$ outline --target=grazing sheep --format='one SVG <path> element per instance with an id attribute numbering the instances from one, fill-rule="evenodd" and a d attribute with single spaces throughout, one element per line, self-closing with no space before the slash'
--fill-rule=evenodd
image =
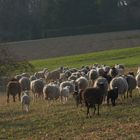
<path id="1" fill-rule="evenodd" d="M 113 78 L 117 76 L 119 73 L 117 68 L 113 67 L 109 70 L 109 75 Z"/>
<path id="2" fill-rule="evenodd" d="M 22 77 L 21 75 L 15 75 L 17 76 L 13 77 L 19 81 Z"/>
<path id="3" fill-rule="evenodd" d="M 31 76 L 27 73 L 23 73 L 22 72 L 21 77 L 25 77 L 29 78 Z"/>
<path id="4" fill-rule="evenodd" d="M 70 80 L 76 81 L 77 77 L 76 75 L 72 75 L 67 79 Z"/>
<path id="5" fill-rule="evenodd" d="M 115 67 L 118 71 L 119 76 L 120 75 L 124 75 L 125 68 L 123 64 L 116 64 Z"/>
<path id="6" fill-rule="evenodd" d="M 108 73 L 110 69 L 110 66 L 104 66 L 103 68 L 106 73 Z"/>
<path id="7" fill-rule="evenodd" d="M 21 92 L 21 88 L 20 84 L 17 80 L 13 80 L 8 82 L 6 90 L 7 94 L 7 103 L 9 103 L 9 96 L 12 95 L 13 97 L 13 102 L 15 102 L 15 97 L 18 93 L 19 101 L 20 101 Z"/>
<path id="8" fill-rule="evenodd" d="M 130 75 L 126 75 L 125 78 L 127 80 L 128 86 L 127 97 L 128 99 L 128 95 L 130 92 L 130 96 L 132 99 L 132 92 L 136 87 L 137 83 L 135 77 L 134 76 L 129 74 Z"/>
<path id="9" fill-rule="evenodd" d="M 103 68 L 97 68 L 98 75 L 100 76 L 104 76 L 105 72 Z"/>
<path id="10" fill-rule="evenodd" d="M 92 86 L 93 85 L 95 80 L 97 79 L 99 75 L 96 69 L 91 69 L 88 74 L 89 80 L 93 83 L 89 84 Z"/>
<path id="11" fill-rule="evenodd" d="M 42 79 L 39 79 L 31 81 L 31 85 L 30 85 L 32 93 L 33 93 L 34 98 L 34 102 L 36 98 L 37 100 L 37 97 L 43 97 L 43 90 L 44 84 Z"/>
<path id="12" fill-rule="evenodd" d="M 137 87 L 138 89 L 140 95 L 140 71 L 136 76 Z"/>
<path id="13" fill-rule="evenodd" d="M 55 98 L 55 100 L 59 98 L 60 94 L 60 90 L 58 86 L 54 84 L 47 84 L 49 85 L 45 85 L 43 89 L 44 99 L 47 100 L 54 100 Z"/>
<path id="14" fill-rule="evenodd" d="M 76 106 L 78 107 L 80 103 L 82 107 L 84 100 L 82 96 L 84 90 L 80 89 L 80 90 L 77 91 L 76 89 L 75 92 L 74 91 L 73 96 L 76 102 Z"/>
<path id="15" fill-rule="evenodd" d="M 140 73 L 140 65 L 139 65 L 137 70 L 137 74 Z"/>
<path id="16" fill-rule="evenodd" d="M 123 94 L 125 99 L 125 94 L 128 90 L 128 84 L 125 78 L 121 76 L 119 76 L 114 78 L 113 78 L 110 83 L 110 89 L 114 89 L 116 86 L 118 89 L 118 95 L 121 95 L 121 98 Z"/>
<path id="17" fill-rule="evenodd" d="M 24 91 L 24 92 L 21 98 L 22 110 L 28 112 L 29 111 L 30 99 L 28 91 Z"/>
<path id="18" fill-rule="evenodd" d="M 88 81 L 85 77 L 81 77 L 77 79 L 76 82 L 78 86 L 78 89 L 82 89 L 83 90 L 87 88 L 88 86 Z"/>
<path id="19" fill-rule="evenodd" d="M 68 80 L 68 78 L 65 73 L 60 73 L 60 76 L 59 81 L 62 82 Z"/>
<path id="20" fill-rule="evenodd" d="M 124 65 L 122 64 L 115 64 L 115 68 L 120 69 L 125 69 Z"/>
<path id="21" fill-rule="evenodd" d="M 93 107 L 94 107 L 94 115 L 96 111 L 96 103 L 98 106 L 98 116 L 99 114 L 99 106 L 102 104 L 104 95 L 106 91 L 105 92 L 104 85 L 103 83 L 99 83 L 98 87 L 94 88 L 88 88 L 83 91 L 82 96 L 85 102 L 85 104 L 87 108 L 87 118 L 88 116 L 91 117 L 90 112 L 90 110 L 89 109 Z"/>
<path id="22" fill-rule="evenodd" d="M 105 100 L 106 95 L 107 97 L 108 87 L 108 83 L 107 79 L 101 76 L 99 77 L 95 80 L 94 87 L 99 87 L 97 86 L 101 84 L 99 83 L 103 83 L 104 89 L 105 90 L 104 93 L 104 102 Z"/>
<path id="23" fill-rule="evenodd" d="M 63 103 L 67 102 L 68 98 L 70 94 L 70 86 L 66 86 L 61 89 L 60 90 L 61 101 L 63 101 Z"/>
<path id="24" fill-rule="evenodd" d="M 115 106 L 116 105 L 115 101 L 118 97 L 118 88 L 116 86 L 114 89 L 110 89 L 107 94 L 107 103 L 109 106 L 109 100 L 111 99 L 112 106 Z"/>
<path id="25" fill-rule="evenodd" d="M 30 81 L 30 82 L 37 79 L 33 74 L 32 77 L 31 75 L 29 79 Z"/>
<path id="26" fill-rule="evenodd" d="M 47 83 L 48 83 L 52 81 L 56 81 L 60 79 L 60 73 L 62 72 L 62 68 L 59 68 L 61 69 L 54 70 L 50 72 L 45 73 L 45 78 Z"/>
<path id="27" fill-rule="evenodd" d="M 28 77 L 22 77 L 19 81 L 19 82 L 21 85 L 21 89 L 22 91 L 29 90 L 30 90 L 30 81 Z"/>
<path id="28" fill-rule="evenodd" d="M 71 95 L 74 91 L 75 87 L 75 86 L 73 82 L 74 81 L 65 81 L 60 84 L 60 89 L 61 91 L 64 87 L 69 86 L 69 91 Z"/>
<path id="29" fill-rule="evenodd" d="M 44 74 L 45 75 L 46 72 L 47 74 L 48 70 L 49 69 L 45 68 L 41 71 L 39 71 L 34 74 L 34 75 L 37 79 L 44 78 L 45 78 Z"/>

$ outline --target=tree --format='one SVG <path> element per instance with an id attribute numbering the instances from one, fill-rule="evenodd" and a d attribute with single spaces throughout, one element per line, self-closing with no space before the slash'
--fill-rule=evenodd
<path id="1" fill-rule="evenodd" d="M 32 72 L 34 69 L 33 65 L 32 65 L 26 60 L 20 60 L 19 62 L 19 56 L 18 58 L 15 54 L 11 54 L 11 52 L 5 47 L 1 47 L 0 50 L 0 55 L 1 53 L 0 58 L 0 77 L 6 76 L 10 76 L 14 75 L 18 73 L 27 72 Z"/>

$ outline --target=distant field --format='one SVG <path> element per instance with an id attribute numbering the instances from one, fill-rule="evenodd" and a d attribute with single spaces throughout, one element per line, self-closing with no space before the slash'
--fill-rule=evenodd
<path id="1" fill-rule="evenodd" d="M 95 63 L 110 65 L 111 66 L 118 63 L 124 64 L 127 67 L 138 67 L 136 66 L 140 65 L 140 47 L 136 47 L 132 48 L 121 49 L 113 50 L 103 51 L 99 52 L 86 54 L 76 55 L 71 56 L 61 57 L 47 59 L 35 60 L 30 62 L 35 66 L 36 70 L 39 70 L 45 68 L 52 69 L 57 68 L 61 66 L 74 67 L 80 67 L 84 65 L 91 65 Z"/>
<path id="2" fill-rule="evenodd" d="M 132 48 L 136 46 L 140 46 L 140 30 L 134 30 L 130 31 L 113 32 L 105 33 L 100 33 L 85 35 L 70 36 L 64 37 L 49 38 L 45 39 L 33 40 L 16 42 L 12 42 L 1 44 L 0 43 L 0 47 L 7 47 L 13 54 L 17 55 L 17 57 L 22 59 L 24 58 L 28 60 L 43 59 L 52 58 L 54 57 L 67 56 L 79 54 L 83 54 L 95 52 L 104 50 L 108 50 L 124 48 Z"/>

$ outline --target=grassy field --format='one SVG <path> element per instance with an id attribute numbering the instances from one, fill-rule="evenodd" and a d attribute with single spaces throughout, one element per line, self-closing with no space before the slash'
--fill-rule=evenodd
<path id="1" fill-rule="evenodd" d="M 93 53 L 77 55 L 64 57 L 60 57 L 48 59 L 44 59 L 31 61 L 31 62 L 35 67 L 37 70 L 42 69 L 46 67 L 49 69 L 52 69 L 57 68 L 61 66 L 76 67 L 80 67 L 84 65 L 91 65 L 95 63 L 110 65 L 110 66 L 119 63 L 123 64 L 127 67 L 134 67 L 140 64 L 140 47 L 136 47 L 134 48 L 129 48 L 113 50 L 104 51 Z"/>
<path id="2" fill-rule="evenodd" d="M 31 102 L 30 111 L 29 113 L 22 112 L 20 102 L 13 103 L 12 100 L 8 105 L 6 102 L 6 96 L 0 96 L 0 140 L 49 140 L 112 140 L 136 140 L 140 139 L 140 118 L 139 120 L 140 112 L 140 96 L 136 89 L 133 93 L 133 100 L 129 99 L 125 99 L 123 104 L 118 103 L 116 107 L 107 107 L 106 104 L 103 104 L 100 111 L 101 115 L 99 116 L 96 115 L 89 119 L 86 118 L 86 108 L 82 107 L 76 108 L 75 101 L 71 97 L 65 105 L 59 101 L 51 102 L 50 104 L 46 101 L 39 100 L 36 102 Z M 56 58 L 52 59 L 30 61 L 35 66 L 37 70 L 41 69 L 45 67 L 52 69 L 56 68 L 60 66 L 76 67 L 80 67 L 83 65 L 91 65 L 97 63 L 112 65 L 115 63 L 121 63 L 125 64 L 128 68 L 136 71 L 137 65 L 140 65 L 140 47 L 135 48 L 123 49 L 118 50 L 106 51 L 95 53 Z"/>
<path id="3" fill-rule="evenodd" d="M 0 139 L 17 140 L 56 140 L 60 139 L 65 140 L 112 140 L 138 140 L 140 137 L 140 121 L 139 117 L 140 111 L 140 94 L 139 96 L 136 90 L 134 93 L 133 102 L 129 99 L 125 99 L 124 104 L 119 104 L 115 107 L 110 108 L 103 104 L 100 111 L 101 115 L 99 116 L 96 115 L 89 119 L 86 118 L 86 108 L 76 108 L 74 100 L 71 98 L 65 105 L 57 101 L 50 104 L 46 101 L 40 101 L 40 100 L 35 103 L 32 102 L 31 107 L 29 113 L 23 113 L 21 110 L 21 106 L 19 102 L 7 104 L 4 103 L 0 105 Z M 5 97 L 2 97 L 0 100 L 3 101 Z"/>

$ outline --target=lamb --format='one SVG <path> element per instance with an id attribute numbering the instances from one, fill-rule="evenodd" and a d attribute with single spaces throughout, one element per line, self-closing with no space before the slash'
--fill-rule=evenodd
<path id="1" fill-rule="evenodd" d="M 13 97 L 13 102 L 15 102 L 15 97 L 18 93 L 19 101 L 20 101 L 21 92 L 21 88 L 20 84 L 17 80 L 13 79 L 15 80 L 12 80 L 8 82 L 6 90 L 7 94 L 7 103 L 9 103 L 9 96 L 12 95 Z"/>
<path id="2" fill-rule="evenodd" d="M 116 87 L 114 88 L 109 90 L 107 94 L 107 103 L 109 106 L 109 100 L 111 99 L 112 106 L 115 106 L 117 104 L 115 102 L 118 97 L 118 88 Z"/>
<path id="3" fill-rule="evenodd" d="M 44 99 L 47 100 L 54 100 L 55 98 L 55 100 L 59 98 L 60 94 L 60 90 L 58 86 L 54 84 L 47 84 L 49 85 L 45 85 L 43 89 Z"/>
<path id="4" fill-rule="evenodd" d="M 67 102 L 68 98 L 70 94 L 70 86 L 66 86 L 61 89 L 60 90 L 61 101 L 63 101 L 63 103 Z"/>
<path id="5" fill-rule="evenodd" d="M 34 102 L 36 98 L 37 100 L 37 97 L 43 97 L 43 90 L 44 84 L 42 79 L 39 79 L 31 81 L 31 83 L 30 87 L 34 97 Z"/>
<path id="6" fill-rule="evenodd" d="M 64 87 L 68 86 L 69 88 L 70 95 L 71 94 L 74 92 L 75 86 L 73 82 L 74 81 L 65 81 L 60 84 L 60 89 L 61 91 Z"/>
<path id="7" fill-rule="evenodd" d="M 98 106 L 98 116 L 99 114 L 99 106 L 102 104 L 104 95 L 105 93 L 104 85 L 103 83 L 99 83 L 98 86 L 99 87 L 93 88 L 88 88 L 83 91 L 82 96 L 85 102 L 85 104 L 87 108 L 87 117 L 91 117 L 90 112 L 90 108 L 94 107 L 94 115 L 96 111 L 96 103 Z"/>
<path id="8" fill-rule="evenodd" d="M 21 98 L 22 110 L 28 112 L 29 112 L 30 99 L 28 91 L 24 91 L 24 92 Z"/>

